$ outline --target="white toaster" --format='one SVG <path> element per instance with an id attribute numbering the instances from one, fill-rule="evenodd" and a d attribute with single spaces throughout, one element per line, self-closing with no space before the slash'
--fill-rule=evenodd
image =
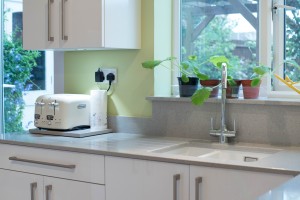
<path id="1" fill-rule="evenodd" d="M 90 95 L 72 94 L 52 94 L 50 95 L 44 95 L 40 96 L 36 99 L 35 106 L 34 125 L 38 128 L 50 129 L 63 130 L 70 130 L 83 127 L 89 127 L 90 125 L 89 119 L 90 107 Z"/>

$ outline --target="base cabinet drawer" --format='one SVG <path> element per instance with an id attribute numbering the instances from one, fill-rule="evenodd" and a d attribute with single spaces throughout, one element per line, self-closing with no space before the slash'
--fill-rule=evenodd
<path id="1" fill-rule="evenodd" d="M 87 154 L 81 153 L 46 149 L 11 145 L 1 144 L 0 147 L 1 156 L 0 159 L 0 168 L 4 169 L 8 169 L 16 171 L 26 172 L 35 174 L 61 178 L 93 183 L 98 184 L 104 184 L 105 180 L 104 171 L 104 156 L 100 155 Z"/>
<path id="2" fill-rule="evenodd" d="M 68 180 L 37 175 L 30 174 L 26 173 L 0 169 L 0 199 L 7 200 L 60 200 L 105 200 L 105 186 L 101 185 Z"/>

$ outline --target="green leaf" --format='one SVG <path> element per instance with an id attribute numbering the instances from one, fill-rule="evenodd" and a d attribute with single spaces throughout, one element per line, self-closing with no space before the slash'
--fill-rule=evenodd
<path id="1" fill-rule="evenodd" d="M 209 62 L 210 62 L 215 66 L 219 68 L 221 68 L 222 63 L 224 63 L 228 64 L 229 62 L 229 60 L 224 56 L 213 56 L 209 58 Z"/>
<path id="2" fill-rule="evenodd" d="M 142 66 L 145 68 L 149 69 L 153 69 L 157 66 L 161 64 L 163 61 L 161 60 L 152 60 L 150 61 L 146 61 L 142 63 Z"/>
<path id="3" fill-rule="evenodd" d="M 190 82 L 189 81 L 189 79 L 186 74 L 182 74 L 181 78 L 184 83 Z"/>
<path id="4" fill-rule="evenodd" d="M 237 83 L 232 79 L 228 79 L 228 82 L 230 86 L 237 86 Z"/>
<path id="5" fill-rule="evenodd" d="M 251 82 L 251 87 L 258 87 L 260 84 L 261 80 L 258 76 L 257 78 L 254 78 Z"/>
<path id="6" fill-rule="evenodd" d="M 193 70 L 193 74 L 194 74 L 201 80 L 208 80 L 209 78 L 209 76 L 205 74 L 200 72 L 198 68 L 194 67 Z"/>
<path id="7" fill-rule="evenodd" d="M 193 61 L 197 61 L 197 56 L 193 55 L 190 55 L 189 57 L 188 55 L 188 59 Z"/>
<path id="8" fill-rule="evenodd" d="M 254 73 L 258 74 L 258 75 L 262 76 L 270 71 L 270 68 L 269 68 L 265 66 L 258 66 L 254 68 L 253 69 Z"/>
<path id="9" fill-rule="evenodd" d="M 193 104 L 196 105 L 202 105 L 209 97 L 212 90 L 212 88 L 206 87 L 199 89 L 192 95 L 191 99 Z"/>
<path id="10" fill-rule="evenodd" d="M 184 62 L 182 62 L 181 65 L 184 70 L 185 70 L 189 69 L 190 65 L 190 63 L 186 61 Z"/>

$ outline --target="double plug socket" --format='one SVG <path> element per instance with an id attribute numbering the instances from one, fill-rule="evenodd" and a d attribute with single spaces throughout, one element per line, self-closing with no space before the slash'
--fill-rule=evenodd
<path id="1" fill-rule="evenodd" d="M 104 76 L 104 80 L 103 81 L 97 81 L 97 77 L 98 79 L 98 80 L 100 79 L 99 75 L 99 71 L 98 70 L 95 74 L 95 80 L 96 82 L 109 83 L 109 81 L 107 79 L 107 75 L 110 73 L 114 74 L 115 78 L 113 82 L 111 83 L 117 83 L 117 69 L 111 68 L 100 68 L 100 71 L 102 71 Z"/>

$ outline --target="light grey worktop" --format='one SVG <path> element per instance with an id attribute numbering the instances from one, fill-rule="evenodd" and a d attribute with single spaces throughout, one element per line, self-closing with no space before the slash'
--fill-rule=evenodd
<path id="1" fill-rule="evenodd" d="M 241 143 L 233 145 L 236 146 L 245 147 L 255 149 L 255 148 L 268 149 L 275 149 L 280 151 L 270 156 L 255 162 L 248 162 L 228 160 L 218 160 L 180 155 L 175 155 L 153 152 L 151 151 L 182 144 L 192 141 L 196 143 L 204 141 L 186 138 L 166 137 L 151 137 L 137 134 L 121 133 L 113 133 L 81 138 L 77 138 L 53 136 L 42 135 L 23 133 L 25 134 L 8 134 L 0 136 L 0 143 L 26 146 L 52 149 L 95 154 L 115 156 L 149 160 L 170 162 L 175 163 L 216 167 L 228 168 L 253 171 L 270 172 L 274 173 L 287 174 L 297 176 L 300 172 L 300 147 L 288 147 Z M 222 146 L 230 150 L 232 145 Z"/>
<path id="2" fill-rule="evenodd" d="M 300 176 L 298 176 L 296 177 L 276 188 L 275 188 L 258 198 L 258 200 L 299 200 L 300 198 Z"/>
<path id="3" fill-rule="evenodd" d="M 226 168 L 232 169 L 265 172 L 285 174 L 292 175 L 297 177 L 275 189 L 268 192 L 259 198 L 259 200 L 294 199 L 299 199 L 300 193 L 299 187 L 300 183 L 300 176 L 296 176 L 300 173 L 300 147 L 292 147 L 274 146 L 258 144 L 249 144 L 243 143 L 235 144 L 234 146 L 256 149 L 273 149 L 281 150 L 270 156 L 254 162 L 244 162 L 224 160 L 217 160 L 187 156 L 182 156 L 153 152 L 151 151 L 183 144 L 189 142 L 196 144 L 199 142 L 217 145 L 219 144 L 206 141 L 196 140 L 186 138 L 164 137 L 151 137 L 137 134 L 121 133 L 112 133 L 82 138 L 77 138 L 53 136 L 41 135 L 25 133 L 21 134 L 0 134 L 0 143 L 5 144 L 17 145 L 33 147 L 68 151 L 104 155 L 141 159 L 184 164 Z M 222 147 L 229 150 L 232 145 L 226 145 Z M 297 195 L 297 198 L 290 198 L 292 195 Z"/>

